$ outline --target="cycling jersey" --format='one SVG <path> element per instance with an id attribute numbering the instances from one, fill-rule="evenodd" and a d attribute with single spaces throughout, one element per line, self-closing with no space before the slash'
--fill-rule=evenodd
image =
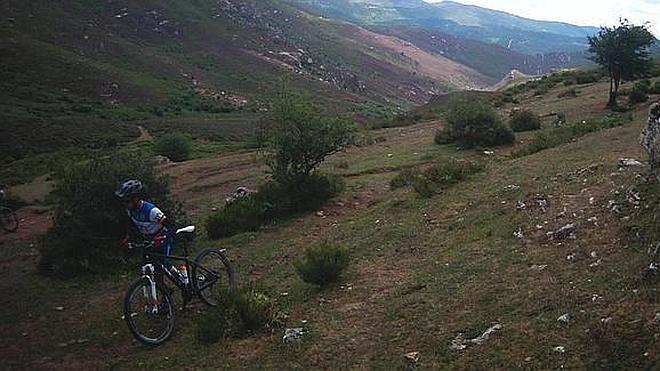
<path id="1" fill-rule="evenodd" d="M 128 210 L 128 215 L 138 232 L 146 237 L 155 235 L 163 229 L 162 221 L 165 217 L 164 213 L 154 205 L 145 201 L 141 201 L 136 209 Z"/>

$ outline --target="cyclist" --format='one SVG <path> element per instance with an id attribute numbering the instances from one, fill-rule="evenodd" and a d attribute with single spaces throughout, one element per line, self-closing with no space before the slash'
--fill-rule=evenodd
<path id="1" fill-rule="evenodd" d="M 162 247 L 162 255 L 171 255 L 173 244 L 173 227 L 168 224 L 168 219 L 164 213 L 155 205 L 144 200 L 146 194 L 145 189 L 141 181 L 133 179 L 123 182 L 115 192 L 115 196 L 124 201 L 132 227 L 120 244 L 127 247 L 130 240 L 131 230 L 139 235 L 146 240 L 153 240 L 156 247 Z M 176 270 L 186 282 L 188 280 L 185 264 Z"/>

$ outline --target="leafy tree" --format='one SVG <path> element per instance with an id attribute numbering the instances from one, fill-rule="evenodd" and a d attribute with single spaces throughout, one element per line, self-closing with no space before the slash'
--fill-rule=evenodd
<path id="1" fill-rule="evenodd" d="M 655 42 L 655 37 L 647 30 L 646 26 L 633 25 L 624 19 L 620 21 L 620 25 L 613 27 L 602 27 L 598 35 L 588 38 L 590 46 L 589 50 L 593 55 L 589 58 L 604 68 L 608 73 L 610 80 L 608 107 L 615 107 L 617 103 L 617 96 L 621 80 L 629 80 L 648 72 L 651 65 L 649 57 L 649 47 Z"/>
<path id="2" fill-rule="evenodd" d="M 288 184 L 300 182 L 309 177 L 320 164 L 324 161 L 326 157 L 344 149 L 350 143 L 352 127 L 348 121 L 329 113 L 325 113 L 306 97 L 286 92 L 280 95 L 271 112 L 269 119 L 271 126 L 267 134 L 266 152 L 269 158 L 269 166 L 276 181 L 282 184 Z"/>

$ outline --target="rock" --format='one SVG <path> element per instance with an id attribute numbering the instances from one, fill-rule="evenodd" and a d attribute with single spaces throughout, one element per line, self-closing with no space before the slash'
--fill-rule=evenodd
<path id="1" fill-rule="evenodd" d="M 650 105 L 647 123 L 647 127 L 642 132 L 640 138 L 640 144 L 645 149 L 649 156 L 652 169 L 657 170 L 660 164 L 660 102 L 656 101 Z"/>
<path id="2" fill-rule="evenodd" d="M 619 160 L 619 166 L 622 167 L 640 167 L 645 166 L 643 163 L 637 160 L 630 158 L 622 158 L 620 159 Z"/>
<path id="3" fill-rule="evenodd" d="M 513 233 L 513 236 L 519 239 L 523 239 L 524 237 L 522 229 L 522 227 L 519 227 L 518 230 Z"/>
<path id="4" fill-rule="evenodd" d="M 625 196 L 628 202 L 634 205 L 639 205 L 641 200 L 641 196 L 639 191 L 634 187 L 628 187 L 625 192 Z"/>
<path id="5" fill-rule="evenodd" d="M 472 339 L 465 339 L 464 334 L 460 332 L 451 342 L 450 346 L 450 350 L 462 350 L 466 349 L 468 345 L 480 345 L 487 341 L 491 335 L 500 330 L 504 327 L 500 324 L 495 324 L 486 330 L 484 333 L 477 337 Z"/>
<path id="6" fill-rule="evenodd" d="M 518 200 L 516 205 L 516 209 L 519 210 L 524 210 L 526 208 L 526 204 L 521 200 Z"/>
<path id="7" fill-rule="evenodd" d="M 64 307 L 63 306 L 62 306 L 55 307 L 55 310 L 58 311 L 63 311 L 64 309 Z"/>
<path id="8" fill-rule="evenodd" d="M 566 352 L 566 350 L 564 346 L 557 346 L 553 348 L 553 351 L 558 353 L 562 353 L 562 354 Z"/>
<path id="9" fill-rule="evenodd" d="M 610 324 L 613 320 L 613 318 L 612 317 L 609 317 L 605 318 L 601 318 L 601 324 L 606 325 Z"/>
<path id="10" fill-rule="evenodd" d="M 160 166 L 170 164 L 171 162 L 171 160 L 167 157 L 162 155 L 158 155 L 154 157 L 154 163 L 156 166 Z"/>
<path id="11" fill-rule="evenodd" d="M 487 150 L 483 152 L 484 155 L 491 156 L 495 154 L 495 152 L 493 151 L 489 151 Z"/>
<path id="12" fill-rule="evenodd" d="M 567 324 L 570 322 L 570 315 L 571 314 L 568 313 L 564 314 L 559 317 L 558 317 L 557 321 L 560 322 Z"/>
<path id="13" fill-rule="evenodd" d="M 504 191 L 516 191 L 520 189 L 520 187 L 519 185 L 511 184 L 504 187 Z"/>
<path id="14" fill-rule="evenodd" d="M 530 266 L 530 270 L 534 270 L 539 271 L 545 270 L 547 267 L 547 265 L 535 265 L 537 264 Z"/>
<path id="15" fill-rule="evenodd" d="M 283 342 L 288 344 L 293 343 L 299 343 L 302 341 L 304 333 L 304 329 L 302 328 L 286 328 L 283 337 Z"/>
<path id="16" fill-rule="evenodd" d="M 254 193 L 255 192 L 251 190 L 246 187 L 240 186 L 228 196 L 225 200 L 226 204 L 229 205 L 233 203 L 242 198 L 248 197 L 250 195 Z"/>
<path id="17" fill-rule="evenodd" d="M 411 352 L 404 355 L 404 359 L 405 359 L 412 364 L 417 364 L 420 358 L 420 352 Z"/>
<path id="18" fill-rule="evenodd" d="M 602 263 L 602 259 L 598 259 L 597 261 L 591 264 L 590 265 L 591 268 L 597 267 L 601 265 Z"/>
<path id="19" fill-rule="evenodd" d="M 653 323 L 657 325 L 660 324 L 660 313 L 656 313 L 652 321 L 653 321 Z"/>
<path id="20" fill-rule="evenodd" d="M 568 238 L 575 238 L 576 229 L 576 225 L 572 224 L 567 224 L 557 230 L 553 232 L 548 232 L 547 235 L 550 240 L 564 240 Z"/>

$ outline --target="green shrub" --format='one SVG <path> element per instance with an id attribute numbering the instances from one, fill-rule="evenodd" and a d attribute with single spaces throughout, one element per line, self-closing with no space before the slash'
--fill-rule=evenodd
<path id="1" fill-rule="evenodd" d="M 630 104 L 633 104 L 645 102 L 648 100 L 648 94 L 649 88 L 647 85 L 640 82 L 636 82 L 633 86 L 628 95 L 628 100 Z"/>
<path id="2" fill-rule="evenodd" d="M 512 130 L 501 121 L 493 108 L 481 101 L 477 100 L 470 101 L 466 100 L 452 101 L 447 117 L 447 127 L 440 134 L 436 133 L 436 143 L 441 142 L 446 139 L 453 141 L 466 148 L 472 148 L 480 146 L 494 146 L 513 143 L 515 137 Z"/>
<path id="3" fill-rule="evenodd" d="M 632 115 L 613 114 L 602 119 L 589 121 L 583 121 L 570 125 L 556 128 L 547 132 L 540 133 L 527 145 L 513 152 L 513 157 L 520 157 L 539 152 L 546 149 L 558 146 L 562 144 L 568 143 L 577 138 L 592 132 L 615 127 L 623 125 L 624 123 L 632 121 Z"/>
<path id="4" fill-rule="evenodd" d="M 349 169 L 350 165 L 348 161 L 347 160 L 343 160 L 339 162 L 335 165 L 335 168 L 340 169 Z"/>
<path id="5" fill-rule="evenodd" d="M 206 227 L 209 238 L 216 239 L 226 237 L 245 232 L 258 230 L 261 226 L 271 219 L 274 213 L 273 206 L 263 195 L 256 194 L 241 198 L 228 205 L 223 209 L 209 216 L 206 223 Z"/>
<path id="6" fill-rule="evenodd" d="M 262 292 L 251 287 L 232 290 L 224 294 L 216 307 L 207 309 L 197 322 L 197 338 L 202 344 L 209 345 L 216 343 L 225 338 L 232 337 L 244 337 L 262 331 L 275 323 L 277 313 L 273 300 Z"/>
<path id="7" fill-rule="evenodd" d="M 320 286 L 325 287 L 340 280 L 343 273 L 348 267 L 350 260 L 349 251 L 345 248 L 324 243 L 317 246 L 311 247 L 306 250 L 304 258 L 294 263 L 297 273 L 304 282 Z"/>
<path id="8" fill-rule="evenodd" d="M 557 95 L 558 98 L 564 98 L 568 97 L 573 98 L 578 96 L 578 93 L 576 89 L 575 88 L 571 88 Z"/>
<path id="9" fill-rule="evenodd" d="M 528 131 L 537 130 L 541 128 L 541 121 L 538 115 L 531 111 L 527 110 L 522 110 L 513 113 L 510 119 L 510 125 L 511 129 L 515 132 L 521 132 Z"/>
<path id="10" fill-rule="evenodd" d="M 207 220 L 206 227 L 209 238 L 214 239 L 232 236 L 244 232 L 258 230 L 261 226 L 273 221 L 279 217 L 283 217 L 297 213 L 316 209 L 341 192 L 344 186 L 340 179 L 333 176 L 314 174 L 307 177 L 297 179 L 297 181 L 284 184 L 275 182 L 270 182 L 260 187 L 256 193 L 237 200 L 221 210 L 211 215 Z"/>
<path id="11" fill-rule="evenodd" d="M 180 133 L 165 134 L 162 137 L 158 138 L 154 146 L 154 150 L 156 154 L 164 156 L 175 162 L 190 160 L 192 147 L 190 138 Z"/>
<path id="12" fill-rule="evenodd" d="M 657 81 L 656 80 L 653 86 L 650 90 L 649 93 L 654 94 L 660 94 L 660 80 Z"/>
<path id="13" fill-rule="evenodd" d="M 444 163 L 431 166 L 423 171 L 418 168 L 408 168 L 401 171 L 390 183 L 391 188 L 394 189 L 406 186 L 412 186 L 415 191 L 422 197 L 430 197 L 440 192 L 444 189 L 465 180 L 471 175 L 484 170 L 482 165 L 466 161 L 458 161 L 453 159 Z"/>
<path id="14" fill-rule="evenodd" d="M 415 179 L 422 176 L 421 170 L 415 166 L 411 168 L 406 168 L 402 170 L 390 181 L 390 185 L 391 189 L 396 189 L 412 185 Z"/>
<path id="15" fill-rule="evenodd" d="M 437 130 L 434 137 L 434 142 L 439 145 L 444 145 L 452 143 L 455 139 L 453 138 L 451 133 L 449 129 L 446 127 Z"/>
<path id="16" fill-rule="evenodd" d="M 41 258 L 38 266 L 42 273 L 66 277 L 72 277 L 86 273 L 107 272 L 114 269 L 125 261 L 125 257 L 118 245 L 119 240 L 126 233 L 127 219 L 124 207 L 114 196 L 115 188 L 124 180 L 133 178 L 139 179 L 144 183 L 150 199 L 163 210 L 171 221 L 175 222 L 180 213 L 180 207 L 171 199 L 167 179 L 155 171 L 151 161 L 145 160 L 148 156 L 141 153 L 123 154 L 114 156 L 94 158 L 82 163 L 64 168 L 55 176 L 56 184 L 53 194 L 54 200 L 58 205 L 55 211 L 54 224 L 40 243 Z"/>

